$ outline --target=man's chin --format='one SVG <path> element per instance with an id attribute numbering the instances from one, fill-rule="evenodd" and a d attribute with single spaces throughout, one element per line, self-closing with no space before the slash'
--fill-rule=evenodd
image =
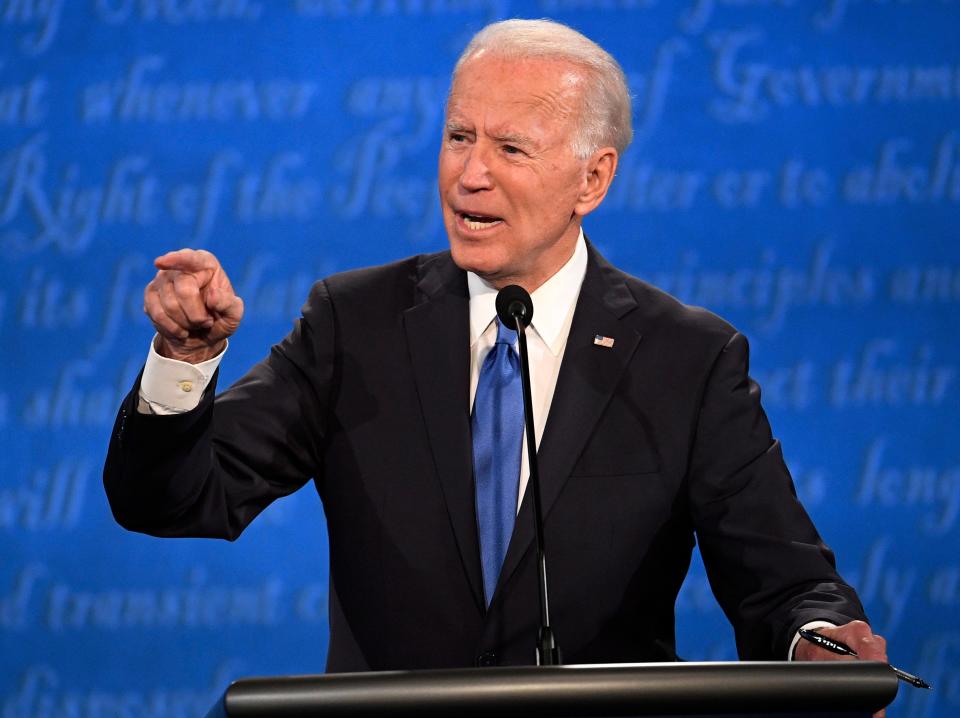
<path id="1" fill-rule="evenodd" d="M 502 274 L 503 264 L 497 257 L 493 257 L 489 251 L 478 248 L 464 248 L 455 241 L 451 241 L 451 257 L 456 265 L 465 271 L 472 272 L 492 284 L 497 276 Z"/>

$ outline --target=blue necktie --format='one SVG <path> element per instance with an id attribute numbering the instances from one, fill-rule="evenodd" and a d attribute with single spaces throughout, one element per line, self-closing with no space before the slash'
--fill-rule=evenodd
<path id="1" fill-rule="evenodd" d="M 496 342 L 486 356 L 480 372 L 472 417 L 473 452 L 477 516 L 484 586 L 487 606 L 492 598 L 513 529 L 516 515 L 524 422 L 519 358 L 513 347 L 517 333 L 497 322 L 498 330 Z"/>

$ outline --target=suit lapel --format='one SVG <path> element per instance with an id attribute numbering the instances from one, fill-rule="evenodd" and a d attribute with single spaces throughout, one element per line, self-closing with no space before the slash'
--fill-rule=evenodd
<path id="1" fill-rule="evenodd" d="M 484 610 L 482 582 L 474 503 L 471 435 L 469 409 L 469 299 L 465 273 L 458 269 L 446 254 L 430 258 L 422 269 L 417 303 L 404 313 L 404 325 L 421 404 L 436 467 L 451 523 L 466 574 L 479 610 Z"/>
<path id="2" fill-rule="evenodd" d="M 641 338 L 636 329 L 621 318 L 636 307 L 636 301 L 614 268 L 589 246 L 590 252 L 587 271 L 577 304 L 548 418 L 538 452 L 543 508 L 545 518 L 561 492 L 578 458 L 611 397 Z M 535 532 L 534 524 L 532 488 L 527 487 L 502 570 L 497 595 L 509 579 L 532 544 Z M 610 348 L 594 345 L 595 335 L 615 338 L 614 346 Z"/>

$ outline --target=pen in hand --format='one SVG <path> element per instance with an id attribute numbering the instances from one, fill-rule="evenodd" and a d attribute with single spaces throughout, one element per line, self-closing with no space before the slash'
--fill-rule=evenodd
<path id="1" fill-rule="evenodd" d="M 859 657 L 857 652 L 845 644 L 830 638 L 814 631 L 800 628 L 799 633 L 800 637 L 826 650 L 840 655 L 844 655 L 854 657 Z M 891 665 L 891 668 L 899 679 L 917 688 L 931 689 L 930 685 L 917 676 L 905 672 Z"/>

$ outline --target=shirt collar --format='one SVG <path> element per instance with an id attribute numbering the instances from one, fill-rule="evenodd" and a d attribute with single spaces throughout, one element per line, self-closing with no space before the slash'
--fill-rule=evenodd
<path id="1" fill-rule="evenodd" d="M 531 295 L 534 306 L 534 317 L 531 325 L 550 350 L 554 356 L 558 356 L 563 347 L 565 338 L 562 331 L 576 301 L 586 272 L 588 257 L 583 233 L 581 228 L 573 255 L 558 271 Z M 474 273 L 468 271 L 467 275 L 470 300 L 470 344 L 472 348 L 496 316 L 495 302 L 498 290 Z"/>

